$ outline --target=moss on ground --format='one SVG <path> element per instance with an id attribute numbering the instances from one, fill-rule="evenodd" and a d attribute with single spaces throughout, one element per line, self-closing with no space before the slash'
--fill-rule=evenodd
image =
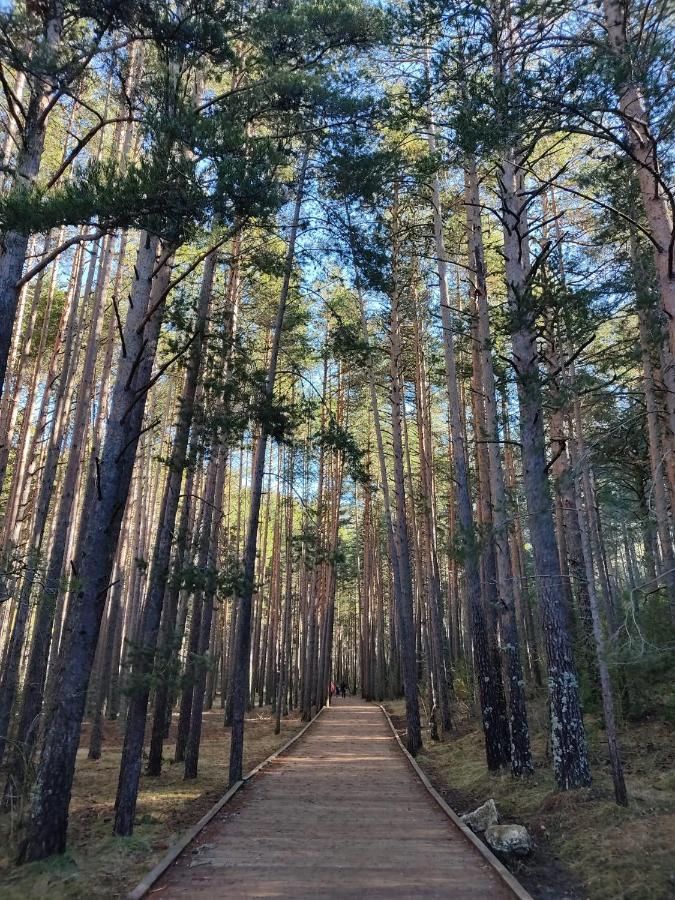
<path id="1" fill-rule="evenodd" d="M 230 743 L 229 730 L 222 727 L 222 711 L 214 709 L 205 713 L 198 776 L 195 780 L 183 781 L 183 764 L 172 764 L 174 744 L 170 741 L 166 743 L 164 772 L 159 779 L 142 777 L 134 835 L 129 838 L 114 838 L 111 832 L 122 742 L 121 731 L 115 723 L 107 722 L 102 758 L 97 761 L 87 760 L 88 726 L 84 726 L 78 758 L 70 814 L 68 852 L 62 856 L 16 868 L 13 863 L 18 835 L 16 814 L 0 816 L 0 896 L 5 900 L 24 900 L 28 897 L 73 898 L 122 898 L 162 856 L 173 841 L 203 815 L 226 791 Z M 301 728 L 301 723 L 296 716 L 283 720 L 281 735 L 274 736 L 274 721 L 267 708 L 250 714 L 246 724 L 244 764 L 247 771 L 263 760 Z"/>
<path id="2" fill-rule="evenodd" d="M 668 725 L 656 720 L 623 726 L 620 737 L 630 804 L 627 810 L 615 805 L 604 736 L 597 720 L 587 716 L 586 724 L 594 782 L 590 789 L 562 793 L 555 790 L 547 748 L 546 704 L 531 703 L 531 728 L 536 771 L 531 778 L 517 782 L 509 774 L 493 775 L 485 770 L 483 737 L 476 721 L 464 717 L 444 742 L 431 742 L 426 732 L 424 749 L 417 760 L 459 815 L 494 797 L 503 820 L 526 824 L 537 845 L 532 859 L 513 870 L 535 897 L 575 897 L 593 900 L 658 900 L 675 895 L 675 776 L 672 731 Z M 385 705 L 404 727 L 404 704 L 400 700 Z"/>

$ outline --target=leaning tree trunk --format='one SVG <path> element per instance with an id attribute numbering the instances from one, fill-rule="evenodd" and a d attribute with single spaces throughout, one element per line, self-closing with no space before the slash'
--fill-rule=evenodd
<path id="1" fill-rule="evenodd" d="M 111 261 L 111 239 L 107 238 L 104 244 L 94 295 L 86 353 L 79 380 L 66 469 L 60 484 L 58 505 L 52 530 L 52 558 L 63 541 L 63 550 L 80 468 L 82 450 L 88 431 L 88 421 L 94 384 L 96 358 L 103 317 L 104 298 Z M 37 571 L 62 442 L 62 435 L 58 434 L 52 437 L 39 491 L 30 550 L 31 557 L 24 578 L 22 593 L 30 594 Z M 22 758 L 32 753 L 32 746 L 22 746 L 26 738 L 25 729 L 30 728 L 39 708 L 39 698 L 34 694 L 42 690 L 41 667 L 34 653 L 45 653 L 44 641 L 41 639 L 31 647 L 27 677 L 15 748 Z M 44 634 L 45 603 L 52 604 L 54 599 L 41 596 L 34 631 L 35 636 Z M 91 260 L 86 295 L 91 285 L 96 255 Z M 59 388 L 59 397 L 65 396 L 66 384 Z M 59 574 L 62 566 L 63 551 L 58 562 Z M 65 421 L 59 431 L 65 431 Z M 61 379 L 67 379 L 65 371 Z"/>
<path id="2" fill-rule="evenodd" d="M 68 811 L 86 695 L 119 536 L 124 507 L 128 496 L 160 329 L 164 297 L 168 285 L 169 269 L 164 264 L 156 274 L 158 239 L 143 231 L 136 261 L 132 300 L 125 322 L 123 348 L 119 361 L 103 451 L 96 478 L 87 487 L 74 564 L 77 580 L 68 608 L 56 687 L 47 719 L 46 735 L 32 799 L 29 821 L 19 856 L 21 862 L 33 861 L 65 850 Z"/>
<path id="3" fill-rule="evenodd" d="M 68 414 L 68 394 L 71 383 L 77 314 L 80 296 L 80 276 L 72 275 L 61 321 L 65 334 L 61 374 L 55 392 L 47 450 L 42 463 L 42 477 L 36 507 L 25 572 L 19 593 L 16 613 L 10 640 L 5 656 L 0 685 L 0 763 L 4 754 L 12 707 L 14 702 L 34 580 L 37 573 L 40 550 L 49 510 L 49 505 L 57 475 L 60 453 L 65 433 Z M 30 419 L 31 398 L 27 404 L 22 432 L 20 460 L 14 480 L 15 508 L 5 523 L 5 531 L 12 547 L 17 545 L 21 529 L 20 508 L 30 492 L 30 485 L 39 460 L 39 443 L 47 424 L 49 391 L 46 386 L 35 434 L 29 446 L 26 442 L 27 434 L 26 420 Z M 56 355 L 52 354 L 48 374 L 55 377 Z M 33 389 L 36 383 L 37 371 L 33 379 Z M 46 383 L 51 386 L 53 377 Z M 33 459 L 28 467 L 28 458 Z"/>
<path id="4" fill-rule="evenodd" d="M 194 409 L 201 362 L 206 347 L 206 326 L 212 291 L 217 256 L 213 253 L 206 258 L 197 310 L 195 327 L 180 405 L 179 418 L 174 437 L 160 515 L 159 526 L 136 651 L 136 663 L 132 677 L 136 688 L 130 700 L 118 782 L 115 820 L 113 830 L 119 837 L 132 834 L 142 759 L 142 753 L 151 683 L 150 678 L 155 661 L 155 653 L 168 577 L 175 525 Z"/>
<path id="5" fill-rule="evenodd" d="M 17 731 L 17 741 L 23 754 L 15 773 L 15 790 L 20 790 L 20 783 L 26 777 L 27 769 L 24 760 L 31 757 L 38 737 L 37 719 L 44 704 L 45 682 L 50 683 L 48 676 L 48 663 L 51 671 L 54 666 L 58 648 L 60 625 L 56 616 L 59 599 L 63 566 L 70 531 L 73 526 L 71 513 L 75 505 L 76 490 L 71 494 L 64 488 L 69 482 L 71 459 L 70 455 L 52 530 L 52 537 L 47 567 L 39 596 L 25 680 L 21 711 Z M 115 296 L 119 288 L 126 237 L 122 236 L 120 243 L 117 269 L 113 290 Z M 89 352 L 88 344 L 80 390 L 86 393 Z M 97 283 L 97 292 L 106 288 L 105 279 L 100 271 Z M 82 412 L 87 415 L 88 407 L 83 396 Z M 106 351 L 104 366 L 105 373 L 110 350 L 110 346 Z M 75 418 L 80 412 L 80 393 L 78 396 Z M 105 405 L 102 398 L 98 402 L 99 413 Z M 50 649 L 54 640 L 52 660 L 50 664 Z M 49 470 L 42 475 L 44 485 Z M 94 342 L 94 362 L 96 348 Z"/>

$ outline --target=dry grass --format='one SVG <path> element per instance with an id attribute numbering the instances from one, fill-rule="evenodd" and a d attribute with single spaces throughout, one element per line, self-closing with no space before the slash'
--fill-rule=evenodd
<path id="1" fill-rule="evenodd" d="M 490 775 L 485 768 L 482 735 L 475 722 L 463 720 L 445 743 L 433 743 L 427 738 L 418 762 L 460 815 L 490 798 L 494 798 L 504 820 L 526 824 L 538 846 L 531 860 L 517 873 L 535 897 L 582 897 L 591 900 L 653 900 L 675 896 L 675 776 L 672 731 L 661 722 L 651 721 L 624 727 L 620 736 L 630 801 L 628 810 L 614 804 L 604 736 L 596 720 L 588 718 L 587 729 L 594 780 L 593 788 L 565 793 L 556 792 L 547 755 L 545 705 L 532 703 L 531 722 L 536 769 L 534 777 L 518 783 L 509 775 Z M 404 716 L 404 703 L 396 702 L 386 704 L 393 716 Z"/>
<path id="2" fill-rule="evenodd" d="M 106 723 L 106 737 L 102 758 L 96 762 L 87 759 L 88 727 L 84 728 L 78 758 L 70 815 L 69 850 L 64 856 L 18 868 L 12 865 L 14 838 L 11 816 L 0 817 L 0 896 L 5 900 L 24 900 L 28 897 L 72 898 L 123 897 L 159 859 L 178 835 L 197 821 L 226 790 L 230 740 L 229 729 L 223 729 L 221 710 L 205 712 L 198 776 L 197 780 L 183 781 L 183 766 L 167 762 L 160 779 L 143 777 L 138 802 L 136 826 L 133 837 L 121 839 L 112 837 L 113 809 L 121 751 L 122 736 L 116 723 Z M 282 721 L 281 735 L 274 736 L 274 723 L 268 708 L 249 714 L 246 724 L 244 765 L 246 772 L 264 759 L 301 728 L 301 722 L 294 716 Z M 169 741 L 165 748 L 165 761 L 173 758 L 174 744 Z"/>

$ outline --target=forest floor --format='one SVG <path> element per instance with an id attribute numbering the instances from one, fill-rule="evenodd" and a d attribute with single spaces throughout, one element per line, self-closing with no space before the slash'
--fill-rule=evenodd
<path id="1" fill-rule="evenodd" d="M 630 805 L 626 810 L 614 804 L 604 733 L 595 718 L 585 717 L 594 782 L 592 788 L 564 793 L 556 792 L 547 751 L 546 704 L 530 704 L 530 722 L 536 774 L 522 783 L 507 775 L 492 775 L 485 769 L 483 736 L 477 721 L 459 717 L 455 730 L 442 742 L 431 742 L 428 732 L 424 733 L 424 749 L 416 759 L 448 803 L 460 816 L 493 797 L 503 820 L 526 825 L 535 843 L 535 850 L 529 859 L 510 868 L 536 900 L 659 900 L 675 896 L 675 750 L 671 726 L 655 720 L 622 725 L 620 738 Z M 405 729 L 404 701 L 385 702 L 399 731 Z"/>
<path id="2" fill-rule="evenodd" d="M 159 780 L 143 777 L 138 801 L 136 825 L 132 838 L 114 838 L 111 832 L 123 734 L 116 722 L 105 722 L 105 738 L 101 760 L 87 760 L 89 726 L 83 728 L 70 810 L 69 849 L 63 856 L 17 868 L 13 866 L 16 837 L 16 816 L 0 815 L 0 896 L 5 900 L 24 900 L 28 897 L 72 898 L 123 897 L 161 857 L 174 840 L 202 817 L 226 791 L 230 741 L 229 729 L 222 729 L 222 710 L 214 709 L 204 714 L 198 778 L 192 781 L 183 781 L 183 764 L 172 764 L 174 745 L 171 740 L 166 743 L 164 772 Z M 246 723 L 244 770 L 248 771 L 272 753 L 303 726 L 295 715 L 283 720 L 281 734 L 274 736 L 274 722 L 268 707 L 249 712 Z"/>
<path id="3" fill-rule="evenodd" d="M 533 777 L 523 782 L 485 771 L 482 734 L 475 719 L 456 714 L 457 725 L 446 741 L 433 743 L 425 732 L 425 747 L 417 760 L 450 805 L 461 815 L 493 797 L 504 820 L 526 824 L 536 844 L 531 858 L 512 869 L 536 900 L 660 900 L 675 894 L 675 871 L 672 849 L 675 844 L 675 752 L 671 726 L 656 718 L 622 726 L 620 736 L 630 801 L 628 810 L 614 804 L 603 730 L 592 716 L 586 719 L 594 781 L 593 788 L 561 794 L 555 790 L 547 750 L 546 704 L 530 703 L 530 720 L 536 771 Z M 54 898 L 121 897 L 156 863 L 177 836 L 197 821 L 226 790 L 229 731 L 222 728 L 222 710 L 205 712 L 198 780 L 184 782 L 182 766 L 167 762 L 161 779 L 142 778 L 134 837 L 126 839 L 113 838 L 111 830 L 122 737 L 118 724 L 107 721 L 103 754 L 99 761 L 87 760 L 88 726 L 83 729 L 70 814 L 69 849 L 64 856 L 16 869 L 12 864 L 16 837 L 16 816 L 0 816 L 0 896 L 5 900 L 47 895 Z M 282 733 L 275 737 L 269 708 L 253 711 L 247 720 L 245 770 L 253 768 L 301 728 L 300 720 L 293 717 L 282 722 Z M 403 700 L 385 703 L 399 729 L 405 728 Z M 166 743 L 165 759 L 173 758 L 173 742 Z"/>

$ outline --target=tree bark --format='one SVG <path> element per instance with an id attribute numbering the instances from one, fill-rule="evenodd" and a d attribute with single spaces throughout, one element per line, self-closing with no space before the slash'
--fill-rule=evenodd
<path id="1" fill-rule="evenodd" d="M 398 198 L 396 193 L 392 215 L 392 287 L 390 293 L 390 396 L 393 452 L 393 472 L 395 507 L 394 538 L 399 567 L 400 595 L 397 610 L 400 649 L 403 674 L 407 724 L 406 745 L 409 752 L 414 755 L 422 748 L 422 741 L 419 709 L 413 604 L 413 590 L 407 517 L 403 447 L 403 387 L 401 369 L 400 300 L 397 267 L 399 263 L 399 225 Z"/>
<path id="2" fill-rule="evenodd" d="M 120 357 L 103 451 L 95 482 L 88 485 L 74 567 L 77 579 L 67 612 L 66 631 L 52 707 L 48 712 L 46 734 L 25 837 L 19 853 L 19 862 L 33 861 L 65 850 L 68 809 L 87 689 L 120 531 L 122 516 L 129 489 L 161 322 L 162 305 L 158 302 L 165 292 L 169 276 L 168 266 L 162 265 L 156 275 L 158 239 L 142 232 L 136 264 L 132 300 L 125 322 L 123 351 Z M 152 310 L 152 314 L 145 325 L 146 313 Z"/>
<path id="3" fill-rule="evenodd" d="M 449 410 L 453 469 L 456 492 L 457 516 L 457 536 L 462 550 L 467 596 L 471 622 L 474 661 L 479 687 L 479 693 L 488 769 L 496 770 L 508 764 L 510 759 L 510 738 L 506 724 L 499 713 L 503 691 L 500 671 L 495 669 L 490 644 L 481 591 L 479 558 L 471 500 L 457 367 L 455 341 L 455 330 L 447 286 L 447 258 L 443 233 L 442 210 L 439 179 L 435 175 L 432 181 L 432 210 L 437 270 L 439 282 L 441 318 L 443 331 L 444 359 Z M 430 130 L 430 149 L 435 150 L 435 129 L 432 123 Z"/>
<path id="4" fill-rule="evenodd" d="M 267 424 L 263 421 L 255 446 L 251 478 L 251 499 L 243 564 L 243 586 L 238 599 L 239 608 L 236 628 L 234 652 L 234 666 L 232 682 L 232 722 L 229 779 L 231 785 L 242 779 L 244 720 L 249 689 L 249 680 L 252 598 L 254 586 L 255 566 L 259 519 L 268 433 Z M 295 204 L 284 268 L 283 278 L 272 342 L 265 386 L 265 401 L 272 403 L 282 331 L 295 254 L 295 245 L 299 228 L 300 214 L 304 192 L 304 185 L 310 150 L 306 148 L 303 153 L 298 181 Z"/>
<path id="5" fill-rule="evenodd" d="M 612 689 L 607 660 L 604 633 L 595 586 L 592 545 L 589 536 L 589 525 L 588 510 L 589 498 L 584 495 L 585 509 L 582 503 L 582 496 L 579 477 L 575 481 L 579 514 L 580 534 L 584 558 L 589 600 L 592 617 L 598 668 L 600 676 L 601 692 L 606 735 L 608 746 L 616 803 L 627 807 L 628 800 L 617 736 Z"/>
<path id="6" fill-rule="evenodd" d="M 519 192 L 515 161 L 511 152 L 504 154 L 499 175 L 499 187 L 504 236 L 504 249 L 514 368 L 518 384 L 523 474 L 530 534 L 533 548 L 548 661 L 548 675 L 551 721 L 551 739 L 555 777 L 559 788 L 563 790 L 588 785 L 591 781 L 582 715 L 578 680 L 565 612 L 564 596 L 547 469 L 541 389 L 535 331 L 535 318 L 529 280 L 528 228 L 525 197 Z"/>
<path id="7" fill-rule="evenodd" d="M 482 390 L 484 400 L 485 432 L 488 454 L 489 488 L 492 501 L 492 518 L 502 631 L 508 663 L 511 747 L 511 768 L 514 775 L 530 775 L 533 770 L 516 613 L 509 542 L 508 516 L 505 481 L 499 446 L 499 428 L 497 414 L 496 386 L 492 358 L 492 349 L 480 207 L 480 197 L 475 160 L 469 158 L 465 171 L 466 210 L 470 276 L 478 314 L 478 337 Z"/>
<path id="8" fill-rule="evenodd" d="M 150 676 L 155 663 L 156 646 L 170 566 L 170 559 L 184 467 L 186 462 L 190 431 L 192 424 L 201 362 L 206 346 L 206 328 L 217 256 L 210 253 L 205 262 L 193 336 L 180 406 L 179 418 L 174 437 L 160 515 L 158 534 L 156 540 L 137 647 L 135 651 L 136 663 L 132 677 L 136 686 L 129 705 L 118 783 L 113 834 L 126 837 L 132 833 L 142 760 L 142 754 L 150 689 Z"/>

